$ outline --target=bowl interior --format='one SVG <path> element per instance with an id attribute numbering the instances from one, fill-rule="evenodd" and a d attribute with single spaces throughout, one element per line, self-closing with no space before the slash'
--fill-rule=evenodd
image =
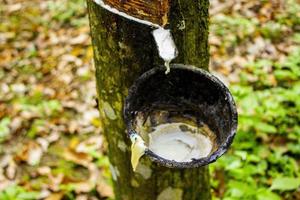
<path id="1" fill-rule="evenodd" d="M 169 74 L 165 76 L 163 67 L 152 69 L 141 76 L 135 83 L 130 90 L 125 105 L 125 117 L 130 134 L 135 133 L 139 134 L 145 141 L 146 145 L 151 145 L 151 137 L 150 133 L 154 131 L 159 127 L 164 128 L 161 130 L 167 130 L 163 125 L 172 123 L 178 126 L 180 130 L 184 131 L 188 128 L 194 133 L 200 133 L 209 139 L 211 143 L 211 149 L 209 153 L 202 158 L 198 157 L 190 161 L 184 160 L 181 162 L 189 162 L 194 163 L 201 159 L 207 162 L 211 162 L 216 159 L 214 154 L 223 154 L 229 146 L 235 133 L 237 124 L 237 117 L 235 105 L 231 95 L 226 86 L 213 76 L 207 72 L 197 68 L 181 65 L 173 65 Z M 154 155 L 163 160 L 165 159 L 175 163 L 180 161 L 171 160 L 155 153 L 150 149 L 150 154 Z M 208 159 L 212 156 L 214 158 Z"/>

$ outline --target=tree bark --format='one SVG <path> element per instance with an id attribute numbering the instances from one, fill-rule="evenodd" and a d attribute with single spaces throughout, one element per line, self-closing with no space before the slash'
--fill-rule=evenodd
<path id="1" fill-rule="evenodd" d="M 127 135 L 125 126 L 122 115 L 123 104 L 129 88 L 133 83 L 136 78 L 144 72 L 164 62 L 158 57 L 158 53 L 155 43 L 151 34 L 152 28 L 115 15 L 103 9 L 91 0 L 87 0 L 96 71 L 97 89 L 100 114 L 104 134 L 108 144 L 108 151 L 114 184 L 115 198 L 118 200 L 182 200 L 211 200 L 208 167 L 204 167 L 192 169 L 171 169 L 160 166 L 150 161 L 148 157 L 142 157 L 136 173 L 133 172 L 130 161 L 130 141 Z M 170 16 L 169 20 L 171 29 L 179 52 L 179 55 L 174 62 L 188 64 L 207 69 L 209 60 L 208 37 L 208 14 L 209 0 L 174 0 L 171 4 Z"/>

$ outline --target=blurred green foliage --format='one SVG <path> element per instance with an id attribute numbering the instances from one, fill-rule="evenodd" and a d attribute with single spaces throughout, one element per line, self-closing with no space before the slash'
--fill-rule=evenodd
<path id="1" fill-rule="evenodd" d="M 66 4 L 62 6 L 62 2 L 58 1 L 48 1 L 47 4 L 48 8 L 50 12 L 49 12 L 51 19 L 52 19 L 61 24 L 64 25 L 68 24 L 69 25 L 79 27 L 88 25 L 88 22 L 86 18 L 85 19 L 87 12 L 86 14 L 85 6 L 85 1 L 81 0 L 73 0 L 71 1 L 66 1 Z M 75 20 L 73 20 L 75 15 L 76 16 Z"/>
<path id="2" fill-rule="evenodd" d="M 257 59 L 253 62 L 246 65 L 239 75 L 241 82 L 229 86 L 239 108 L 239 128 L 231 150 L 224 156 L 211 166 L 212 184 L 216 195 L 213 199 L 236 200 L 242 199 L 259 200 L 296 199 L 300 197 L 296 194 L 300 187 L 300 170 L 299 166 L 300 158 L 300 61 L 300 47 L 297 47 L 288 55 L 285 61 L 281 62 L 265 59 Z M 261 27 L 257 27 L 256 19 L 246 19 L 240 20 L 231 16 L 227 16 L 222 19 L 216 19 L 215 24 L 212 25 L 214 29 L 220 30 L 220 34 L 232 35 L 224 43 L 227 48 L 237 45 L 237 41 L 242 42 L 249 40 L 253 37 L 252 33 L 257 32 L 267 40 L 282 40 L 284 28 L 287 24 L 293 28 L 298 26 L 299 18 L 295 17 L 300 14 L 300 6 L 294 1 L 288 1 L 289 6 L 286 13 L 279 15 L 275 20 L 267 23 Z M 286 36 L 299 43 L 299 33 L 293 33 Z M 239 40 L 238 36 L 232 36 L 236 31 L 243 35 Z M 223 187 L 224 193 L 218 195 L 220 188 Z M 224 26 L 228 27 L 224 30 Z"/>
<path id="3" fill-rule="evenodd" d="M 246 69 L 240 75 L 241 77 L 254 76 L 258 79 L 252 82 L 242 78 L 240 84 L 231 86 L 231 90 L 239 107 L 239 129 L 230 152 L 212 165 L 212 170 L 216 171 L 220 170 L 225 172 L 226 182 L 226 186 L 225 199 L 278 199 L 282 195 L 289 199 L 292 198 L 290 193 L 284 193 L 287 191 L 294 191 L 300 187 L 300 172 L 299 168 L 300 146 L 300 75 L 299 71 L 300 67 L 300 51 L 297 51 L 288 57 L 287 61 L 283 63 L 271 63 L 268 61 L 258 61 L 248 65 Z M 268 76 L 275 76 L 276 82 L 274 86 L 268 81 Z M 272 73 L 264 72 L 264 70 L 270 63 Z M 213 181 L 214 188 L 218 187 L 218 181 Z"/>
<path id="4" fill-rule="evenodd" d="M 0 142 L 4 141 L 9 135 L 10 131 L 9 129 L 9 125 L 11 121 L 10 118 L 6 117 L 2 119 L 1 118 L 0 125 Z"/>
<path id="5" fill-rule="evenodd" d="M 16 185 L 13 185 L 6 188 L 6 189 L 0 192 L 0 199 L 3 200 L 36 200 L 38 197 L 39 193 L 35 192 L 30 192 L 21 187 Z"/>

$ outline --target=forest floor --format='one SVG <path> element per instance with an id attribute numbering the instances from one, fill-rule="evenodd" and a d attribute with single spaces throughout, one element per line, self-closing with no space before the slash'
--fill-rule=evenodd
<path id="1" fill-rule="evenodd" d="M 88 17 L 84 0 L 41 1 L 7 0 L 0 3 L 0 195 L 0 200 L 44 199 L 49 200 L 72 199 L 80 200 L 93 199 L 113 199 L 110 174 L 105 141 L 102 136 L 102 130 L 96 103 L 96 94 L 94 72 L 92 60 L 93 55 L 89 33 Z M 239 129 L 231 150 L 210 167 L 213 199 L 236 200 L 244 199 L 255 200 L 300 199 L 300 28 L 300 0 L 281 0 L 267 1 L 245 0 L 211 0 L 210 50 L 211 54 L 210 71 L 226 83 L 234 96 L 239 109 Z"/>

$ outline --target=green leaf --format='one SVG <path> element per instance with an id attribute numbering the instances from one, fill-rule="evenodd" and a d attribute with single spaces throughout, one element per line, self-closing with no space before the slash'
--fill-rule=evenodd
<path id="1" fill-rule="evenodd" d="M 266 189 L 262 189 L 261 191 L 258 191 L 258 193 L 256 197 L 257 197 L 257 200 L 281 200 L 280 196 L 277 195 L 277 194 Z"/>
<path id="2" fill-rule="evenodd" d="M 38 198 L 39 193 L 35 192 L 22 192 L 24 193 L 20 193 L 17 197 L 17 199 L 28 200 L 33 200 Z"/>
<path id="3" fill-rule="evenodd" d="M 267 133 L 276 133 L 277 130 L 276 127 L 267 123 L 261 122 L 257 123 L 256 126 L 257 130 Z"/>
<path id="4" fill-rule="evenodd" d="M 289 151 L 293 153 L 294 154 L 296 154 L 300 155 L 300 145 L 298 144 L 289 143 L 287 146 Z"/>
<path id="5" fill-rule="evenodd" d="M 10 130 L 9 129 L 9 125 L 11 121 L 8 117 L 4 118 L 0 121 L 0 142 L 5 139 L 6 139 L 6 138 L 9 134 Z"/>
<path id="6" fill-rule="evenodd" d="M 244 198 L 252 196 L 254 193 L 255 195 L 256 188 L 251 185 L 244 182 L 236 181 L 230 181 L 228 184 L 228 191 L 227 191 L 230 195 L 230 197 L 237 197 L 241 199 L 242 198 Z"/>
<path id="7" fill-rule="evenodd" d="M 282 178 L 276 178 L 273 182 L 270 189 L 273 190 L 278 190 L 283 191 L 294 190 L 300 187 L 300 178 L 284 177 L 280 177 Z"/>

